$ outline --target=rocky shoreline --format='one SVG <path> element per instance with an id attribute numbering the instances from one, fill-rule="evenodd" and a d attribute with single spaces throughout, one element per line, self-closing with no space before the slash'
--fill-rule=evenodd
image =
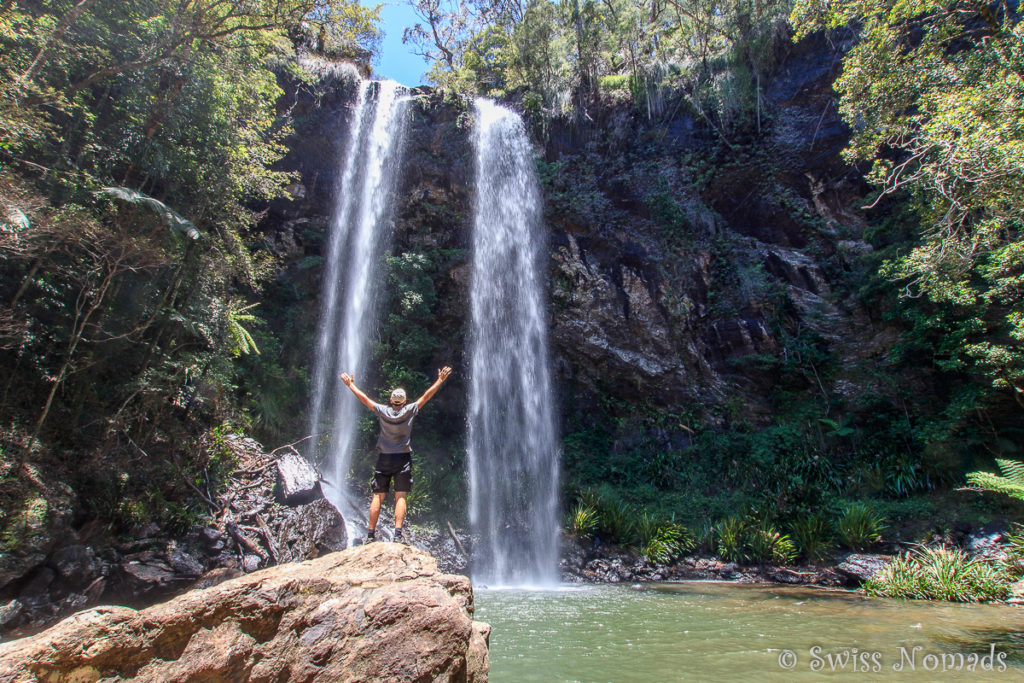
<path id="1" fill-rule="evenodd" d="M 347 547 L 343 519 L 321 495 L 318 473 L 290 447 L 267 453 L 253 439 L 228 435 L 221 446 L 232 449 L 237 465 L 231 489 L 209 497 L 211 516 L 182 535 L 152 526 L 135 530 L 130 538 L 113 539 L 88 526 L 74 530 L 67 515 L 48 514 L 45 524 L 34 525 L 29 517 L 20 551 L 0 556 L 0 638 L 7 640 L 31 635 L 78 611 L 98 604 L 113 603 L 142 608 L 194 589 L 202 589 L 268 567 L 309 560 Z M 566 583 L 628 583 L 666 581 L 713 580 L 856 588 L 908 545 L 883 544 L 884 554 L 848 553 L 822 564 L 789 566 L 744 566 L 707 554 L 693 554 L 668 564 L 655 563 L 630 548 L 564 536 L 562 541 L 561 580 Z M 410 543 L 433 556 L 443 572 L 454 574 L 468 574 L 474 539 L 463 529 L 448 530 L 447 524 L 412 524 L 408 531 Z M 991 525 L 964 533 L 960 545 L 973 556 L 998 560 L 1007 527 Z M 60 508 L 60 486 L 39 487 L 50 496 L 44 501 L 51 510 Z M 386 509 L 380 525 L 387 530 L 390 510 Z M 1024 601 L 1024 597 L 1014 595 L 1009 602 Z"/>

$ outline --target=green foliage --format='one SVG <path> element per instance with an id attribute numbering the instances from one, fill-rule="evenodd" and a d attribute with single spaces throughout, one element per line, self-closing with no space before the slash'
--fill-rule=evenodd
<path id="1" fill-rule="evenodd" d="M 261 354 L 250 332 L 242 324 L 258 322 L 256 316 L 247 312 L 256 307 L 258 303 L 245 305 L 235 302 L 228 302 L 226 316 L 230 333 L 233 341 L 232 352 L 236 356 L 250 353 Z"/>
<path id="2" fill-rule="evenodd" d="M 1007 577 L 989 563 L 969 556 L 960 549 L 934 548 L 924 548 L 918 551 L 906 553 L 898 557 L 867 580 L 864 585 L 868 595 L 883 597 L 941 600 L 957 602 L 977 602 L 999 600 L 1008 595 L 1009 589 Z"/>
<path id="3" fill-rule="evenodd" d="M 1017 524 L 1013 526 L 1007 536 L 1007 542 L 1005 548 L 1007 556 L 1002 568 L 1006 575 L 1015 579 L 1024 575 L 1024 525 Z"/>
<path id="4" fill-rule="evenodd" d="M 830 522 L 826 516 L 818 514 L 807 514 L 794 520 L 791 525 L 791 532 L 796 545 L 805 558 L 811 562 L 818 562 L 826 558 L 832 547 L 832 530 Z"/>
<path id="5" fill-rule="evenodd" d="M 850 503 L 842 511 L 840 517 L 836 523 L 836 533 L 844 547 L 854 550 L 862 550 L 881 540 L 881 533 L 884 528 L 884 519 L 873 510 L 869 505 L 862 503 Z"/>
<path id="6" fill-rule="evenodd" d="M 597 529 L 599 520 L 596 508 L 581 501 L 573 509 L 569 514 L 566 524 L 570 533 L 580 539 L 586 539 L 591 537 Z"/>
<path id="7" fill-rule="evenodd" d="M 696 545 L 693 533 L 688 529 L 672 520 L 659 519 L 644 511 L 638 518 L 636 524 L 636 541 L 640 552 L 654 562 L 665 563 L 693 549 Z"/>
<path id="8" fill-rule="evenodd" d="M 724 560 L 728 562 L 745 563 L 751 559 L 748 549 L 748 541 L 751 529 L 751 521 L 747 518 L 736 516 L 731 516 L 720 521 L 714 526 L 713 533 L 717 554 Z"/>
<path id="9" fill-rule="evenodd" d="M 205 492 L 224 484 L 220 463 L 203 459 L 197 435 L 226 420 L 248 427 L 256 423 L 278 434 L 296 413 L 289 406 L 303 373 L 283 370 L 279 357 L 260 357 L 260 349 L 279 351 L 281 342 L 263 328 L 249 301 L 261 295 L 276 265 L 254 228 L 261 209 L 295 178 L 277 168 L 292 130 L 289 111 L 278 109 L 282 82 L 298 75 L 291 35 L 310 50 L 309 31 L 322 28 L 318 47 L 373 48 L 379 33 L 373 24 L 377 12 L 343 0 L 292 0 L 151 2 L 88 0 L 78 3 L 5 3 L 0 9 L 0 221 L 0 295 L 5 303 L 1 318 L 19 323 L 0 332 L 0 362 L 7 370 L 0 400 L 4 425 L 30 434 L 26 446 L 42 443 L 95 513 L 121 531 L 148 520 L 185 526 L 206 508 L 181 478 Z"/>
<path id="10" fill-rule="evenodd" d="M 820 3 L 799 0 L 791 17 L 799 38 L 817 29 L 857 25 L 859 43 L 844 57 L 843 74 L 836 83 L 842 115 L 854 130 L 847 158 L 872 163 L 870 177 L 882 195 L 900 192 L 916 211 L 924 231 L 915 243 L 893 255 L 883 266 L 882 274 L 898 282 L 907 296 L 924 298 L 922 324 L 957 334 L 941 362 L 987 376 L 994 387 L 1024 405 L 1024 360 L 1020 342 L 1024 335 L 1021 218 L 1024 205 L 1024 111 L 1016 104 L 1024 94 L 1024 53 L 1019 48 L 1024 31 L 1019 12 L 994 11 L 988 6 L 953 0 L 930 0 L 914 3 L 879 0 Z"/>
<path id="11" fill-rule="evenodd" d="M 375 348 L 375 354 L 384 370 L 384 382 L 389 387 L 401 386 L 414 393 L 427 387 L 434 380 L 430 374 L 430 364 L 439 345 L 439 340 L 431 330 L 434 318 L 433 313 L 437 300 L 433 279 L 441 267 L 453 255 L 443 252 L 407 252 L 385 258 L 388 278 L 386 309 L 388 313 L 380 335 L 380 342 Z"/>
<path id="12" fill-rule="evenodd" d="M 967 474 L 968 483 L 977 490 L 984 491 L 990 491 L 1004 494 L 1020 500 L 1024 500 L 1024 463 L 1017 461 L 1002 459 L 997 459 L 996 462 L 1003 476 L 999 476 L 992 473 L 979 471 Z"/>
<path id="13" fill-rule="evenodd" d="M 638 513 L 632 506 L 609 493 L 592 489 L 588 489 L 581 494 L 579 506 L 586 510 L 593 510 L 595 514 L 596 533 L 613 542 L 624 543 L 632 543 L 637 529 Z"/>
<path id="14" fill-rule="evenodd" d="M 523 5 L 502 2 L 479 6 L 470 2 L 441 3 L 437 0 L 416 0 L 413 4 L 421 22 L 406 31 L 403 39 L 434 63 L 429 78 L 442 87 L 494 96 L 517 91 L 539 98 L 547 115 L 587 111 L 603 92 L 628 97 L 649 119 L 663 112 L 673 90 L 685 88 L 691 92 L 690 104 L 720 132 L 742 125 L 761 125 L 761 77 L 771 65 L 782 33 L 780 20 L 789 10 L 789 3 L 761 3 L 755 6 L 730 0 L 709 3 L 620 0 L 598 3 L 587 0 L 565 3 L 544 0 Z"/>
<path id="15" fill-rule="evenodd" d="M 797 549 L 789 535 L 782 534 L 769 522 L 765 521 L 756 527 L 749 530 L 748 544 L 751 559 L 761 562 L 766 562 L 776 565 L 788 565 L 793 563 L 797 555 Z"/>
<path id="16" fill-rule="evenodd" d="M 107 196 L 129 204 L 143 207 L 151 211 L 158 216 L 177 238 L 183 238 L 193 240 L 199 239 L 200 233 L 194 223 L 184 218 L 162 202 L 130 188 L 118 187 L 106 187 L 94 192 L 97 196 Z"/>

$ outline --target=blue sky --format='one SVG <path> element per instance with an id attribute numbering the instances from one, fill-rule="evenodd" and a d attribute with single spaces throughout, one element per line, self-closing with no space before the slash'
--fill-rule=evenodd
<path id="1" fill-rule="evenodd" d="M 392 0 L 385 3 L 381 9 L 382 27 L 384 36 L 379 60 L 373 65 L 376 76 L 394 80 L 406 86 L 416 86 L 425 82 L 423 75 L 429 67 L 426 61 L 410 52 L 409 46 L 402 44 L 402 35 L 405 27 L 412 27 L 418 20 L 411 5 L 405 0 Z M 361 0 L 366 5 L 373 5 L 372 0 Z"/>

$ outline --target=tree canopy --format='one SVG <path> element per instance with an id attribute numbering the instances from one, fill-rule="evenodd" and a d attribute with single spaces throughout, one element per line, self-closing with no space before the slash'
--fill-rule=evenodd
<path id="1" fill-rule="evenodd" d="M 814 30 L 857 26 L 858 42 L 843 60 L 843 72 L 837 84 L 843 116 L 854 130 L 847 158 L 872 165 L 869 175 L 881 194 L 906 196 L 921 217 L 922 233 L 916 246 L 885 263 L 883 273 L 899 283 L 906 297 L 922 297 L 939 307 L 932 310 L 932 325 L 946 327 L 958 342 L 949 347 L 948 367 L 966 367 L 989 376 L 996 387 L 1008 389 L 1024 407 L 1024 246 L 1021 239 L 1024 198 L 1024 30 L 1015 4 L 935 0 L 907 3 L 888 0 L 817 2 L 799 1 L 791 17 L 800 37 Z"/>

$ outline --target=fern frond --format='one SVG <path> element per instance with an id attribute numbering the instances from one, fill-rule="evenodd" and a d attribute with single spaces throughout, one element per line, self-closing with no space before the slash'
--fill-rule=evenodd
<path id="1" fill-rule="evenodd" d="M 1006 478 L 1018 484 L 1024 486 L 1024 462 L 1005 459 L 996 459 L 996 463 Z"/>
<path id="2" fill-rule="evenodd" d="M 161 201 L 130 188 L 122 187 L 105 187 L 93 193 L 98 196 L 108 196 L 126 203 L 147 208 L 155 213 L 166 226 L 170 228 L 175 237 L 196 240 L 200 237 L 200 232 L 194 223 L 183 217 Z"/>
<path id="3" fill-rule="evenodd" d="M 246 312 L 257 306 L 259 302 L 236 308 L 236 303 L 232 302 L 228 304 L 227 320 L 234 343 L 233 354 L 238 355 L 246 355 L 252 352 L 260 356 L 260 352 L 252 336 L 242 323 L 259 322 L 256 316 Z"/>
<path id="4" fill-rule="evenodd" d="M 995 461 L 1005 476 L 1000 476 L 993 473 L 980 471 L 970 473 L 966 476 L 968 483 L 980 490 L 1001 493 L 1024 501 L 1024 463 L 1017 461 L 999 459 Z"/>

